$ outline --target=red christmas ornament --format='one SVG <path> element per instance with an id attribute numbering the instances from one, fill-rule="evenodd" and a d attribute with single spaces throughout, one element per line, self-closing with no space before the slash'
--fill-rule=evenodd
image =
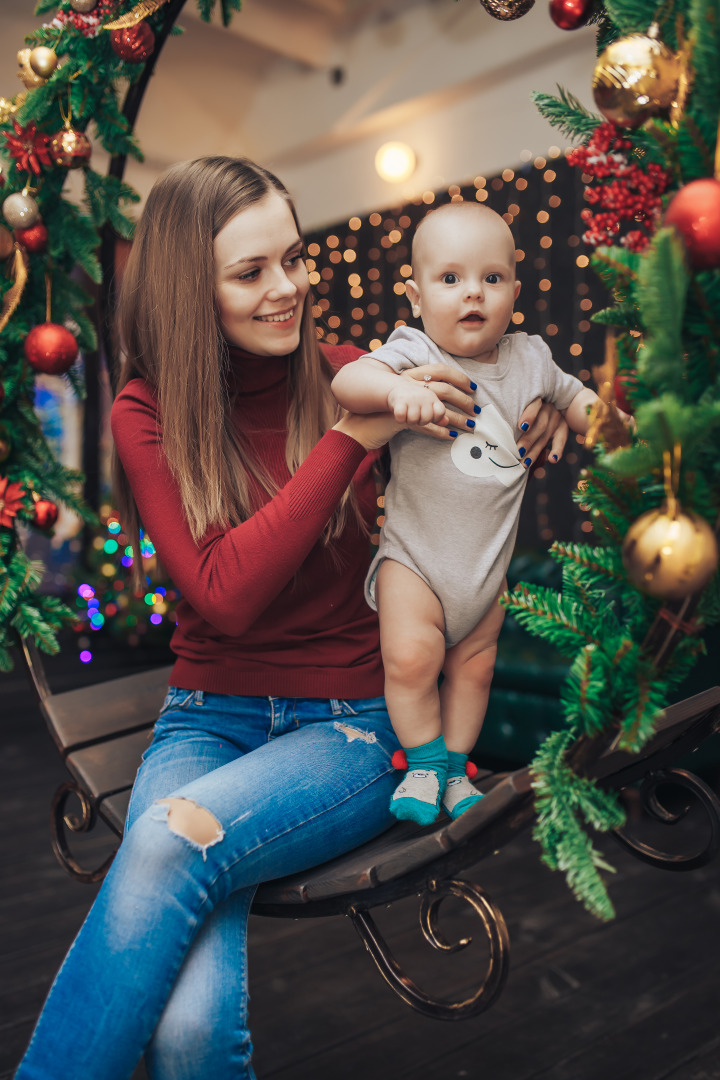
<path id="1" fill-rule="evenodd" d="M 616 404 L 621 410 L 629 415 L 634 415 L 634 406 L 627 396 L 627 390 L 631 391 L 637 384 L 637 376 L 631 372 L 619 373 L 615 376 L 613 388 Z"/>
<path id="2" fill-rule="evenodd" d="M 54 526 L 57 520 L 59 512 L 57 505 L 48 499 L 36 498 L 34 502 L 34 509 L 33 524 L 38 528 L 42 530 L 49 530 Z"/>
<path id="3" fill-rule="evenodd" d="M 90 140 L 84 132 L 73 129 L 68 123 L 64 128 L 53 135 L 50 141 L 50 154 L 55 165 L 70 169 L 81 167 L 89 162 L 92 152 L 92 146 Z"/>
<path id="4" fill-rule="evenodd" d="M 476 765 L 472 762 L 468 760 L 465 766 L 465 775 L 471 780 L 475 779 L 478 773 L 478 769 Z"/>
<path id="5" fill-rule="evenodd" d="M 408 768 L 408 762 L 404 750 L 400 749 L 395 751 L 391 760 L 391 764 L 394 769 L 405 770 Z"/>
<path id="6" fill-rule="evenodd" d="M 13 528 L 13 520 L 17 514 L 23 507 L 22 500 L 25 492 L 21 484 L 16 482 L 9 482 L 8 477 L 0 477 L 0 525 L 9 528 Z"/>
<path id="7" fill-rule="evenodd" d="M 35 371 L 47 374 L 59 375 L 67 372 L 74 362 L 79 351 L 77 342 L 73 334 L 62 325 L 47 322 L 32 329 L 24 341 L 24 352 L 28 361 Z"/>
<path id="8" fill-rule="evenodd" d="M 48 235 L 48 230 L 42 222 L 38 222 L 34 225 L 27 228 L 20 228 L 15 230 L 15 237 L 20 244 L 27 251 L 34 254 L 41 253 L 45 251 L 47 245 Z"/>
<path id="9" fill-rule="evenodd" d="M 703 178 L 688 183 L 673 196 L 664 215 L 664 224 L 673 226 L 679 231 L 685 244 L 692 267 L 697 270 L 710 269 L 720 266 L 720 181 L 710 178 Z"/>
<path id="10" fill-rule="evenodd" d="M 130 63 L 141 63 L 148 59 L 155 47 L 155 35 L 147 22 L 143 20 L 132 27 L 110 30 L 111 45 L 116 54 L 122 59 Z"/>
<path id="11" fill-rule="evenodd" d="M 555 25 L 564 30 L 572 30 L 583 26 L 587 21 L 593 5 L 593 0 L 550 0 L 549 9 L 551 18 Z"/>

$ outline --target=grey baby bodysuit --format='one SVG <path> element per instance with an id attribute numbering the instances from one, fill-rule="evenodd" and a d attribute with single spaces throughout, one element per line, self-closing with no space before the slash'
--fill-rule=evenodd
<path id="1" fill-rule="evenodd" d="M 365 593 L 368 603 L 375 609 L 375 579 L 380 562 L 388 557 L 410 568 L 424 580 L 440 600 L 444 611 L 446 645 L 452 646 L 464 638 L 487 611 L 501 588 L 513 550 L 520 509 L 528 474 L 517 452 L 518 421 L 524 408 L 538 396 L 564 410 L 584 387 L 580 381 L 555 365 L 548 347 L 540 337 L 514 332 L 499 341 L 497 361 L 494 365 L 445 354 L 423 331 L 401 326 L 371 355 L 399 373 L 407 368 L 443 362 L 463 370 L 478 387 L 474 397 L 481 409 L 473 433 L 462 433 L 451 441 L 441 441 L 407 430 L 396 435 L 390 443 L 391 477 L 385 496 L 385 517 L 378 550 L 366 579 Z"/>

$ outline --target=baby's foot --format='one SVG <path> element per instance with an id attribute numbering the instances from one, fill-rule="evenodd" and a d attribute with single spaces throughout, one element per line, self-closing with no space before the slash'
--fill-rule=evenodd
<path id="1" fill-rule="evenodd" d="M 452 819 L 456 819 L 483 797 L 472 784 L 467 776 L 455 776 L 448 779 L 442 798 L 442 806 Z"/>
<path id="2" fill-rule="evenodd" d="M 415 769 L 408 771 L 392 796 L 390 807 L 391 812 L 397 819 L 414 821 L 421 825 L 428 825 L 435 821 L 439 813 L 440 783 L 438 772 L 431 769 Z"/>

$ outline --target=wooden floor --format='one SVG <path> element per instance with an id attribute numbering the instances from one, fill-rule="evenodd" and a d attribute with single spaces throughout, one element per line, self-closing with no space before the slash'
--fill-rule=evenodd
<path id="1" fill-rule="evenodd" d="M 608 838 L 602 846 L 618 870 L 610 886 L 618 917 L 609 925 L 598 924 L 572 899 L 561 877 L 542 867 L 531 839 L 526 835 L 481 864 L 469 876 L 482 885 L 503 910 L 511 937 L 512 961 L 509 980 L 499 1003 L 481 1018 L 458 1023 L 441 1023 L 416 1015 L 387 989 L 348 921 L 341 918 L 300 922 L 253 917 L 251 933 L 251 1019 L 256 1048 L 255 1065 L 260 1080 L 443 1080 L 464 1077 L 491 1080 L 720 1080 L 720 862 L 684 875 L 655 870 L 626 855 Z M 95 888 L 72 882 L 56 862 L 49 847 L 48 808 L 53 791 L 66 776 L 20 672 L 0 678 L 0 829 L 2 862 L 0 1004 L 0 1080 L 10 1077 L 27 1041 L 51 979 L 93 899 Z M 481 943 L 453 956 L 430 955 L 417 928 L 417 903 L 408 900 L 375 915 L 398 957 L 416 981 L 431 980 L 446 993 L 469 987 L 483 951 Z M 73 659 L 53 663 L 51 673 L 57 688 L 118 673 L 127 658 L 110 653 L 89 672 Z M 448 907 L 445 933 L 475 931 L 465 913 Z M 134 1080 L 146 1077 L 141 1065 Z"/>

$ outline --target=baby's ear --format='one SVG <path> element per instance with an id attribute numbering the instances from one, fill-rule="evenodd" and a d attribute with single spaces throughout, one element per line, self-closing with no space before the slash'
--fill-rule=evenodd
<path id="1" fill-rule="evenodd" d="M 406 294 L 410 302 L 413 316 L 417 318 L 421 315 L 420 296 L 419 290 L 413 279 L 407 279 L 405 283 Z"/>
<path id="2" fill-rule="evenodd" d="M 521 281 L 516 280 L 515 285 L 514 297 L 514 301 L 517 301 L 517 299 L 521 290 Z"/>

